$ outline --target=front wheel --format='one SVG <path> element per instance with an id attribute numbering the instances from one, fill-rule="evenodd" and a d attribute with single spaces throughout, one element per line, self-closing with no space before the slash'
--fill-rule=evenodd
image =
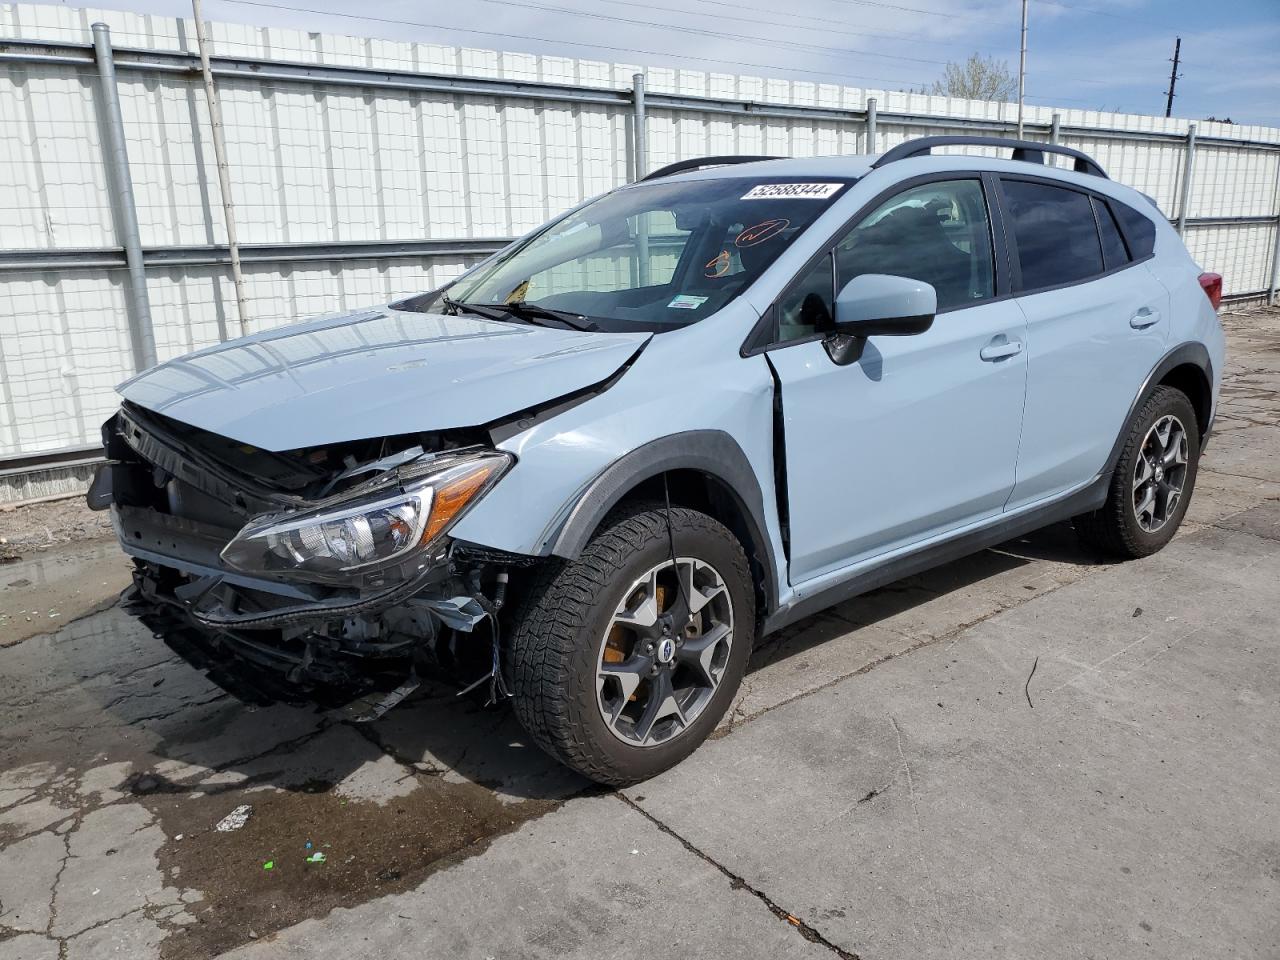
<path id="1" fill-rule="evenodd" d="M 704 740 L 727 711 L 745 670 L 755 632 L 754 594 L 744 550 L 731 532 L 711 516 L 677 506 L 668 513 L 663 505 L 642 504 L 612 514 L 577 559 L 547 567 L 527 592 L 516 614 L 510 666 L 516 716 L 539 746 L 574 770 L 599 783 L 620 787 L 646 779 L 680 762 Z"/>
<path id="2" fill-rule="evenodd" d="M 1173 387 L 1157 386 L 1133 417 L 1110 484 L 1107 501 L 1099 510 L 1075 518 L 1074 525 L 1083 542 L 1113 556 L 1132 558 L 1147 556 L 1164 547 L 1173 537 L 1187 509 L 1194 488 L 1200 451 L 1200 437 L 1195 413 L 1186 395 Z"/>

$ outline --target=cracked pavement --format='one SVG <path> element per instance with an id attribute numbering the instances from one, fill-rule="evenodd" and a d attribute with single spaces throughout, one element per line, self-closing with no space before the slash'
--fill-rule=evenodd
<path id="1" fill-rule="evenodd" d="M 89 544 L 0 569 L 0 604 L 41 610 L 40 584 L 75 590 L 84 615 L 0 651 L 0 959 L 415 956 L 604 958 L 649 953 L 698 957 L 1021 957 L 1280 956 L 1280 310 L 1228 315 L 1229 363 L 1219 416 L 1184 530 L 1164 552 L 1138 563 L 1104 564 L 1080 549 L 1068 527 L 1054 527 L 843 604 L 762 642 L 733 710 L 712 740 L 677 769 L 624 792 L 601 791 L 562 771 L 525 742 L 511 715 L 432 687 L 369 725 L 312 709 L 241 706 L 90 588 L 119 582 L 119 557 Z M 254 808 L 244 828 L 222 834 L 214 825 L 242 803 Z"/>

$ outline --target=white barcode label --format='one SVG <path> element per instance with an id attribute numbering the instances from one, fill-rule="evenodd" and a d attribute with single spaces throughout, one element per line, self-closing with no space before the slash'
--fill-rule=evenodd
<path id="1" fill-rule="evenodd" d="M 761 184 L 753 187 L 741 199 L 828 199 L 844 186 L 840 183 L 777 183 L 775 184 Z"/>

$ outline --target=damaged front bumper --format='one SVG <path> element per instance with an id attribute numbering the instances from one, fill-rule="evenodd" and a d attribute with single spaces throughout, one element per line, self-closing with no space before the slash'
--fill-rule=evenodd
<path id="1" fill-rule="evenodd" d="M 94 509 L 109 509 L 122 549 L 135 560 L 134 583 L 124 606 L 177 652 L 234 695 L 249 702 L 314 700 L 332 705 L 363 697 L 375 708 L 403 697 L 421 670 L 444 670 L 463 682 L 496 674 L 497 617 L 505 594 L 508 568 L 533 562 L 532 558 L 500 554 L 455 543 L 428 517 L 401 523 L 418 540 L 374 562 L 338 570 L 345 549 L 376 552 L 369 521 L 347 505 L 371 502 L 382 511 L 389 495 L 414 483 L 434 515 L 452 502 L 448 487 L 429 485 L 444 470 L 489 454 L 436 438 L 400 450 L 362 462 L 351 451 L 324 452 L 334 463 L 329 471 L 300 469 L 293 477 L 289 463 L 271 462 L 272 483 L 241 472 L 261 452 L 243 448 L 234 457 L 213 438 L 128 406 L 103 427 L 108 461 L 95 478 L 88 499 Z M 239 568 L 227 560 L 229 546 L 260 529 L 264 570 Z M 307 468 L 323 460 L 311 451 L 301 461 Z M 345 521 L 355 533 L 343 540 Z M 316 554 L 323 562 L 306 568 Z"/>

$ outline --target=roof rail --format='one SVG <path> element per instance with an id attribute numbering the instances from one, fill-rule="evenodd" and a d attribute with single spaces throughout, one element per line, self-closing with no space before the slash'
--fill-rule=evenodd
<path id="1" fill-rule="evenodd" d="M 679 161 L 662 167 L 641 178 L 641 182 L 662 178 L 686 171 L 707 167 L 755 162 L 782 159 L 774 156 L 716 156 Z"/>
<path id="2" fill-rule="evenodd" d="M 961 145 L 1005 147 L 1013 150 L 1011 159 L 1044 165 L 1046 153 L 1054 153 L 1074 158 L 1074 171 L 1106 178 L 1106 174 L 1092 158 L 1080 151 L 1055 144 L 991 136 L 963 135 L 946 135 L 921 137 L 904 142 L 884 153 L 872 165 L 873 169 L 892 162 L 913 157 L 929 155 L 934 147 Z"/>

